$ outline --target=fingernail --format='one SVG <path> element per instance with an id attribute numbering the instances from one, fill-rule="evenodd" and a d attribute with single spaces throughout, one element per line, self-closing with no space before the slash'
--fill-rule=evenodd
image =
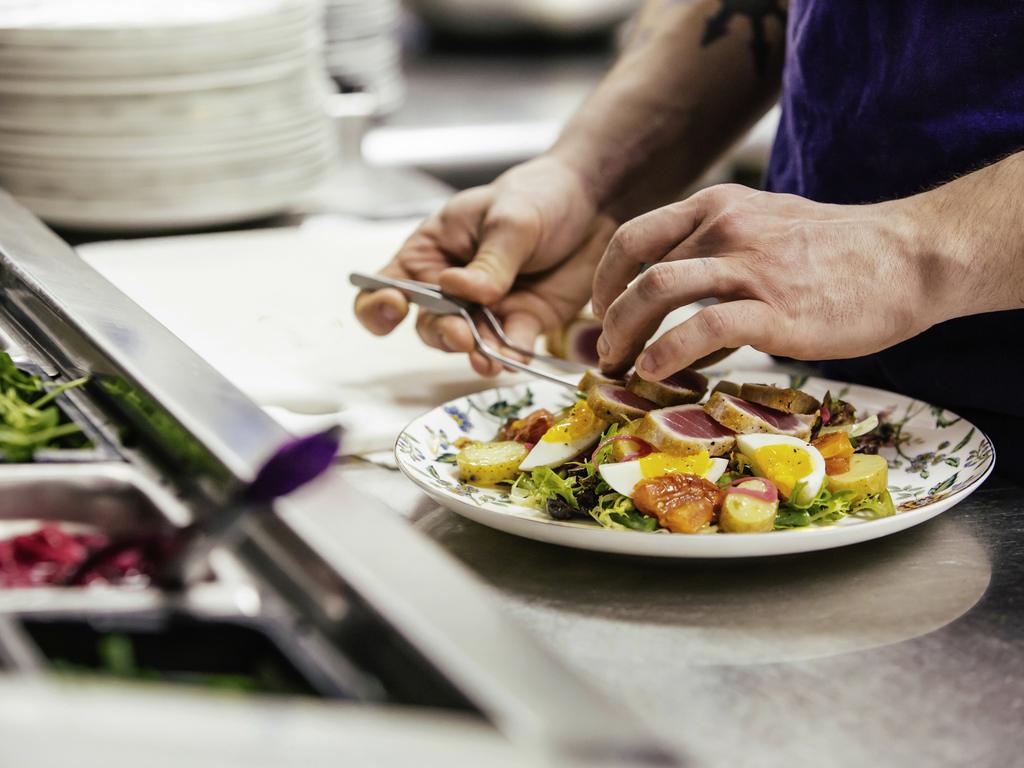
<path id="1" fill-rule="evenodd" d="M 655 374 L 658 369 L 658 362 L 657 358 L 653 352 L 647 351 L 642 354 L 638 359 L 636 363 L 636 368 L 650 374 Z"/>
<path id="2" fill-rule="evenodd" d="M 600 317 L 604 315 L 604 309 L 603 305 L 592 300 L 591 303 L 591 310 L 594 315 Z"/>
<path id="3" fill-rule="evenodd" d="M 447 352 L 454 352 L 455 348 L 448 338 L 444 333 L 439 333 L 439 342 L 443 350 Z"/>
<path id="4" fill-rule="evenodd" d="M 604 358 L 609 354 L 610 350 L 610 344 L 603 334 L 598 340 L 597 349 L 600 357 Z"/>
<path id="5" fill-rule="evenodd" d="M 378 314 L 381 319 L 390 324 L 394 324 L 400 321 L 401 317 L 399 311 L 392 304 L 385 304 L 378 308 Z"/>

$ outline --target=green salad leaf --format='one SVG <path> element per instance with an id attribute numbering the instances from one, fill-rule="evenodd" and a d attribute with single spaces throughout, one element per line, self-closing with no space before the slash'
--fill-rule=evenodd
<path id="1" fill-rule="evenodd" d="M 803 527 L 822 522 L 835 522 L 848 514 L 855 495 L 855 491 L 847 490 L 830 493 L 824 486 L 816 497 L 809 502 L 800 504 L 795 501 L 805 483 L 798 483 L 794 488 L 789 500 L 780 503 L 775 522 L 775 530 Z"/>
<path id="2" fill-rule="evenodd" d="M 657 519 L 644 514 L 637 510 L 632 500 L 628 497 L 612 491 L 599 496 L 598 501 L 590 513 L 593 518 L 604 527 L 615 530 L 635 530 L 649 532 L 657 530 L 659 526 Z"/>
<path id="3" fill-rule="evenodd" d="M 39 376 L 30 375 L 18 368 L 6 352 L 0 351 L 0 450 L 10 462 L 30 461 L 37 449 L 52 447 L 80 447 L 84 440 L 78 425 L 63 418 L 60 409 L 51 402 L 65 390 L 85 383 L 86 379 L 80 379 L 49 389 L 45 388 Z M 77 439 L 67 446 L 66 439 L 72 437 Z"/>
<path id="4" fill-rule="evenodd" d="M 578 505 L 573 492 L 573 486 L 547 466 L 540 466 L 535 468 L 529 473 L 522 473 L 516 480 L 510 493 L 519 503 L 527 502 L 526 506 L 544 507 L 548 499 L 559 497 L 574 509 L 578 509 Z"/>
<path id="5" fill-rule="evenodd" d="M 824 486 L 814 499 L 805 504 L 798 504 L 794 500 L 803 484 L 795 486 L 790 500 L 781 501 L 775 523 L 775 530 L 805 527 L 820 523 L 835 522 L 846 516 L 854 516 L 866 519 L 880 518 L 895 514 L 895 507 L 887 490 L 879 494 L 867 497 L 854 503 L 855 491 L 845 490 L 830 493 Z"/>
<path id="6" fill-rule="evenodd" d="M 867 519 L 874 519 L 891 516 L 896 514 L 895 506 L 888 490 L 883 490 L 881 493 L 864 498 L 851 508 L 849 515 Z"/>

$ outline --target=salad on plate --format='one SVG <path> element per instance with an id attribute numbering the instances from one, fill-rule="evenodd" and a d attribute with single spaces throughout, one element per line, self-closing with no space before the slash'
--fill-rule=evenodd
<path id="1" fill-rule="evenodd" d="M 624 384 L 586 377 L 578 390 L 542 380 L 494 388 L 458 397 L 415 418 L 401 433 L 395 445 L 395 460 L 406 477 L 439 504 L 469 520 L 520 537 L 579 549 L 648 557 L 687 558 L 741 558 L 804 553 L 870 541 L 919 525 L 960 503 L 978 489 L 991 472 L 997 458 L 988 437 L 967 419 L 936 405 L 885 390 L 794 373 L 722 369 L 708 372 L 687 386 L 691 373 L 657 385 L 671 389 L 711 390 L 692 402 L 634 410 L 622 424 L 608 410 L 654 402 L 658 387 L 630 393 Z M 747 500 L 726 485 L 748 483 L 750 514 L 730 509 L 734 521 L 752 532 L 768 528 L 758 497 L 772 495 L 764 480 L 772 483 L 778 504 L 770 531 L 753 535 L 727 535 L 712 491 L 712 522 L 697 527 L 698 535 L 675 535 L 658 518 L 637 509 L 636 486 L 658 474 L 674 475 L 680 497 L 696 483 L 680 479 L 692 474 L 716 487 L 732 507 Z M 886 492 L 896 511 L 888 514 L 880 469 L 868 471 L 848 488 L 841 488 L 844 442 L 815 446 L 811 442 L 833 431 L 844 431 L 853 449 L 851 468 L 876 453 L 887 462 Z M 802 481 L 796 472 L 805 453 L 813 471 L 816 456 L 807 446 L 815 448 L 827 465 L 820 492 L 813 478 Z M 749 432 L 750 419 L 767 415 L 778 421 L 774 429 L 805 430 L 809 419 L 812 434 L 783 435 L 773 431 Z M 774 440 L 771 466 L 753 466 L 748 454 L 770 446 L 752 444 L 758 441 Z M 758 411 L 754 399 L 767 393 L 780 399 Z M 815 413 L 800 413 L 805 395 L 820 404 Z M 791 458 L 782 445 L 792 436 L 798 441 Z M 556 425 L 560 440 L 540 439 Z M 474 451 L 462 452 L 474 446 L 491 455 L 484 460 Z M 683 526 L 687 517 L 682 513 L 668 523 Z M 538 463 L 522 467 L 527 454 Z M 677 469 L 659 471 L 659 461 Z M 701 521 L 698 506 L 690 526 Z M 543 456 L 550 449 L 567 457 Z M 594 422 L 579 403 L 587 402 Z M 633 383 L 634 391 L 650 386 Z M 747 459 L 739 446 L 747 443 Z"/>
<path id="2" fill-rule="evenodd" d="M 876 414 L 860 414 L 854 405 L 827 393 L 820 399 L 793 387 L 719 381 L 710 392 L 707 378 L 688 368 L 661 382 L 648 382 L 634 375 L 627 380 L 611 380 L 592 370 L 583 377 L 575 400 L 555 412 L 542 408 L 509 416 L 491 440 L 460 439 L 453 445 L 459 480 L 468 485 L 501 491 L 515 504 L 539 510 L 555 521 L 593 521 L 609 529 L 685 534 L 763 533 L 767 531 L 830 525 L 848 517 L 871 519 L 891 516 L 897 512 L 888 488 L 888 461 L 876 452 L 885 439 Z"/>

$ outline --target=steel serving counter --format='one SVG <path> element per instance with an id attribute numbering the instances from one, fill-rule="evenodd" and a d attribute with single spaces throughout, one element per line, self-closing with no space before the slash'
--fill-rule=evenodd
<path id="1" fill-rule="evenodd" d="M 536 635 L 576 673 L 634 712 L 700 766 L 1011 766 L 1024 764 L 1024 496 L 1020 488 L 992 477 L 965 501 L 921 526 L 877 540 L 832 550 L 743 561 L 666 561 L 587 552 L 518 538 L 471 522 L 404 488 L 409 482 L 395 472 L 364 463 L 337 468 L 325 484 L 343 477 L 390 506 L 488 582 L 503 611 Z"/>

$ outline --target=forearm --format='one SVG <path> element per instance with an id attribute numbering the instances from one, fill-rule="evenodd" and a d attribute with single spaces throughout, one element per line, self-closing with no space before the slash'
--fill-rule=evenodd
<path id="1" fill-rule="evenodd" d="M 918 267 L 922 289 L 935 301 L 939 321 L 955 317 L 994 311 L 1024 308 L 1024 153 L 1018 153 L 949 183 L 907 199 L 905 203 L 918 245 Z"/>
<path id="2" fill-rule="evenodd" d="M 638 19 L 630 43 L 612 70 L 572 119 L 549 154 L 577 170 L 597 207 L 621 221 L 670 201 L 695 180 L 771 106 L 777 95 L 781 74 L 785 31 L 784 14 L 785 0 L 764 0 L 759 10 L 750 10 L 756 3 L 727 0 L 658 0 L 649 3 Z"/>

